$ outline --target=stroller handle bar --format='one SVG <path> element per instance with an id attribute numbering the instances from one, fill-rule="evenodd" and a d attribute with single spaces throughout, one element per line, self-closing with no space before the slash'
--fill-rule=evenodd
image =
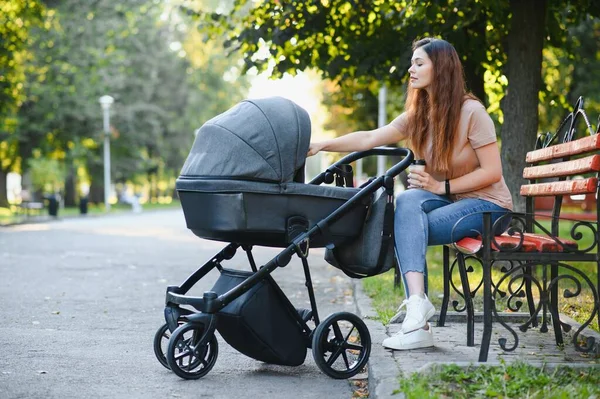
<path id="1" fill-rule="evenodd" d="M 309 184 L 322 184 L 326 179 L 326 175 L 334 172 L 341 165 L 347 164 L 366 157 L 375 155 L 392 156 L 404 156 L 404 158 L 385 172 L 384 176 L 391 177 L 395 177 L 408 167 L 414 158 L 414 154 L 410 149 L 401 147 L 375 147 L 375 148 L 363 151 L 354 152 L 347 155 L 327 168 L 327 170 L 316 176 Z"/>
<path id="2" fill-rule="evenodd" d="M 402 160 L 396 164 L 382 175 L 369 181 L 353 198 L 353 202 L 362 200 L 366 197 L 371 196 L 379 187 L 385 187 L 389 194 L 393 189 L 393 178 L 403 171 L 410 165 L 414 158 L 413 152 L 407 148 L 381 147 L 377 147 L 370 150 L 352 153 L 346 156 L 331 166 L 324 172 L 320 174 L 311 181 L 310 184 L 321 184 L 326 180 L 326 176 L 332 174 L 335 167 L 352 162 L 363 157 L 373 155 L 388 155 L 405 156 Z M 336 221 L 349 212 L 352 207 L 351 203 L 345 203 L 320 222 L 311 228 L 308 232 L 301 235 L 296 241 L 300 242 L 308 236 L 316 232 L 316 230 L 326 231 L 328 225 Z"/>

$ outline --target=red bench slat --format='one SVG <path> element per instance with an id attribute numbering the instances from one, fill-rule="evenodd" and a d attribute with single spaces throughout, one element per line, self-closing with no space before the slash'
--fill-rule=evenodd
<path id="1" fill-rule="evenodd" d="M 470 253 L 477 253 L 482 246 L 482 241 L 481 237 L 476 238 L 466 237 L 456 242 L 455 244 L 458 249 Z M 518 245 L 519 239 L 515 237 L 513 237 L 506 235 L 508 236 L 495 236 L 496 243 L 500 245 L 500 248 L 513 248 Z M 537 250 L 536 245 L 532 243 L 528 242 L 524 240 L 522 246 L 522 250 L 526 252 L 533 252 Z M 498 247 L 492 241 L 492 248 L 497 251 Z"/>
<path id="2" fill-rule="evenodd" d="M 511 236 L 507 234 L 502 235 L 494 237 L 495 242 L 503 249 L 509 249 L 514 248 L 519 245 L 520 239 L 518 236 Z M 526 252 L 534 252 L 538 250 L 537 245 L 529 240 L 525 237 L 523 241 L 521 251 Z M 494 250 L 498 250 L 494 245 L 493 247 Z"/>
<path id="3" fill-rule="evenodd" d="M 524 233 L 523 242 L 520 251 L 523 252 L 564 252 L 564 248 L 550 237 L 532 233 Z M 482 241 L 481 237 L 475 238 L 466 237 L 454 243 L 458 249 L 471 253 L 477 253 L 482 246 Z M 518 235 L 511 236 L 506 233 L 494 238 L 495 242 L 503 249 L 509 249 L 514 248 L 519 245 L 520 239 Z M 578 247 L 575 241 L 559 238 L 567 249 L 577 249 Z M 492 241 L 492 248 L 497 251 L 498 247 Z"/>
<path id="4" fill-rule="evenodd" d="M 578 179 L 566 181 L 545 183 L 521 185 L 520 194 L 523 196 L 546 196 L 570 194 L 578 194 L 595 193 L 597 186 L 597 178 Z"/>
<path id="5" fill-rule="evenodd" d="M 554 145 L 550 147 L 528 152 L 526 158 L 526 162 L 533 163 L 573 155 L 581 154 L 583 153 L 600 149 L 600 134 L 593 134 L 595 135 L 585 137 L 565 143 Z"/>
<path id="6" fill-rule="evenodd" d="M 478 252 L 482 245 L 482 240 L 480 239 L 466 237 L 454 243 L 455 246 L 462 252 L 474 253 Z"/>
<path id="7" fill-rule="evenodd" d="M 541 252 L 564 252 L 563 247 L 553 239 L 548 236 L 531 233 L 525 233 L 525 240 L 526 240 L 535 244 L 538 251 Z M 577 249 L 578 247 L 577 242 L 558 237 L 557 239 L 568 249 Z"/>
<path id="8" fill-rule="evenodd" d="M 595 171 L 600 171 L 600 155 L 593 155 L 587 157 L 569 161 L 539 166 L 527 167 L 523 170 L 523 177 L 527 179 L 534 179 L 554 177 L 570 176 Z"/>

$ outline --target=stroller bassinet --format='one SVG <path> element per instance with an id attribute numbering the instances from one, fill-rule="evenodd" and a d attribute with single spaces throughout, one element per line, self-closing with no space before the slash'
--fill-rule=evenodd
<path id="1" fill-rule="evenodd" d="M 284 247 L 290 244 L 292 226 L 312 226 L 326 217 L 357 193 L 359 189 L 304 184 L 304 165 L 310 139 L 311 126 L 309 117 L 305 110 L 287 99 L 275 98 L 244 101 L 228 111 L 210 120 L 199 129 L 194 143 L 176 184 L 188 227 L 199 237 L 216 240 L 264 246 Z M 338 243 L 359 233 L 368 207 L 358 207 L 331 227 L 328 238 L 316 237 L 310 242 L 311 247 L 321 247 L 331 242 Z"/>
<path id="2" fill-rule="evenodd" d="M 195 379 L 204 376 L 213 368 L 218 352 L 216 329 L 229 344 L 243 354 L 268 363 L 296 366 L 304 362 L 307 348 L 312 348 L 313 357 L 321 370 L 333 378 L 349 378 L 361 371 L 368 360 L 371 345 L 369 332 L 363 320 L 351 313 L 338 312 L 321 321 L 319 317 L 307 257 L 309 247 L 333 247 L 359 235 L 375 192 L 384 187 L 389 196 L 393 191 L 393 178 L 408 166 L 414 155 L 405 148 L 380 148 L 349 155 L 332 165 L 308 184 L 304 184 L 304 165 L 310 139 L 310 121 L 306 112 L 291 101 L 277 97 L 257 100 L 247 100 L 205 123 L 197 132 L 196 138 L 176 184 L 188 228 L 201 238 L 229 242 L 227 246 L 197 270 L 179 286 L 167 287 L 165 314 L 165 323 L 155 335 L 154 348 L 158 361 L 182 378 Z M 270 275 L 272 271 L 289 263 L 294 255 L 298 255 L 303 266 L 311 309 L 296 309 Z M 359 188 L 350 187 L 351 178 L 346 175 L 350 162 L 371 155 L 393 155 L 402 157 L 401 161 L 380 177 Z M 196 283 L 215 268 L 221 273 L 212 290 L 199 297 L 185 295 Z M 284 248 L 277 256 L 258 268 L 252 254 L 253 245 Z M 225 269 L 222 263 L 233 258 L 240 246 L 246 253 L 252 271 Z M 322 186 L 335 180 L 339 186 Z"/>

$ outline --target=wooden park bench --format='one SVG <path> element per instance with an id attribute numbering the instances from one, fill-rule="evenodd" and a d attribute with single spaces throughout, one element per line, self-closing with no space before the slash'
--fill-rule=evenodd
<path id="1" fill-rule="evenodd" d="M 35 214 L 41 214 L 44 208 L 44 203 L 39 201 L 32 200 L 29 191 L 25 190 L 21 190 L 21 202 L 17 204 L 19 214 L 23 214 L 26 216 L 31 216 Z"/>
<path id="2" fill-rule="evenodd" d="M 21 214 L 25 214 L 26 216 L 30 216 L 34 214 L 40 214 L 43 209 L 44 209 L 44 205 L 42 202 L 30 201 L 22 201 L 18 206 L 20 215 Z"/>
<path id="3" fill-rule="evenodd" d="M 519 344 L 518 334 L 506 321 L 505 314 L 500 314 L 496 308 L 501 299 L 512 312 L 518 311 L 526 300 L 527 306 L 526 321 L 517 328 L 522 332 L 539 325 L 541 333 L 548 331 L 548 325 L 553 328 L 557 345 L 563 345 L 562 331 L 570 331 L 572 327 L 559 319 L 559 287 L 563 288 L 563 298 L 574 298 L 584 291 L 591 293 L 594 308 L 586 321 L 574 332 L 572 341 L 577 351 L 590 352 L 598 349 L 592 338 L 584 338 L 580 332 L 597 318 L 600 325 L 598 288 L 600 284 L 600 259 L 598 252 L 600 212 L 598 206 L 598 174 L 600 170 L 600 128 L 594 132 L 583 110 L 583 102 L 580 97 L 574 110 L 563 122 L 557 133 L 541 135 L 538 139 L 535 150 L 526 154 L 527 167 L 523 171 L 523 177 L 530 182 L 521 186 L 520 193 L 526 200 L 526 213 L 512 212 L 505 217 L 511 217 L 511 227 L 502 235 L 494 235 L 491 212 L 482 212 L 484 229 L 477 238 L 465 238 L 444 248 L 443 256 L 444 280 L 444 294 L 438 325 L 444 325 L 452 287 L 462 298 L 464 304 L 453 301 L 454 309 L 467 313 L 467 345 L 474 346 L 474 323 L 473 298 L 478 290 L 483 286 L 483 333 L 478 361 L 487 361 L 493 321 L 499 322 L 512 337 L 512 346 L 505 337 L 497 340 L 504 351 L 513 351 Z M 563 207 L 566 196 L 579 195 L 595 195 L 596 204 L 594 218 L 567 219 Z M 548 197 L 554 201 L 551 213 L 536 213 L 535 198 Z M 468 274 L 474 270 L 472 266 L 466 267 L 467 260 L 482 268 L 482 279 L 473 291 Z M 594 282 L 581 270 L 580 263 L 592 263 L 598 275 Z M 588 136 L 574 139 L 576 120 L 587 124 Z M 559 227 L 567 223 L 571 228 L 569 238 L 559 237 Z M 456 267 L 460 276 L 461 290 L 453 284 L 452 274 Z M 581 239 L 592 236 L 592 244 L 585 244 Z M 492 269 L 499 271 L 499 276 L 492 277 Z M 456 255 L 451 264 L 451 251 Z"/>

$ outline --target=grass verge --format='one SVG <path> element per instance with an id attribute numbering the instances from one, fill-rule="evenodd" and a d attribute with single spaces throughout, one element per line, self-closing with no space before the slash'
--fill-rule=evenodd
<path id="1" fill-rule="evenodd" d="M 48 217 L 48 212 L 47 208 L 29 215 L 24 214 L 19 212 L 17 206 L 11 206 L 10 208 L 0 207 L 0 226 L 18 223 L 34 222 L 42 218 Z M 180 208 L 181 206 L 179 201 L 175 200 L 169 203 L 145 203 L 142 207 L 143 211 L 147 211 L 163 209 Z M 79 207 L 65 207 L 58 210 L 58 218 L 83 216 L 80 212 Z M 103 204 L 89 204 L 88 209 L 88 215 L 100 215 L 107 214 Z M 115 214 L 132 211 L 132 206 L 125 204 L 113 204 L 108 214 Z"/>
<path id="2" fill-rule="evenodd" d="M 597 398 L 600 393 L 600 368 L 594 367 L 583 369 L 564 367 L 559 367 L 548 369 L 533 366 L 519 362 L 508 364 L 502 364 L 498 366 L 472 366 L 464 368 L 454 365 L 443 365 L 426 374 L 415 373 L 408 377 L 400 380 L 400 389 L 395 394 L 402 392 L 407 399 L 440 398 L 537 398 L 542 399 Z"/>

